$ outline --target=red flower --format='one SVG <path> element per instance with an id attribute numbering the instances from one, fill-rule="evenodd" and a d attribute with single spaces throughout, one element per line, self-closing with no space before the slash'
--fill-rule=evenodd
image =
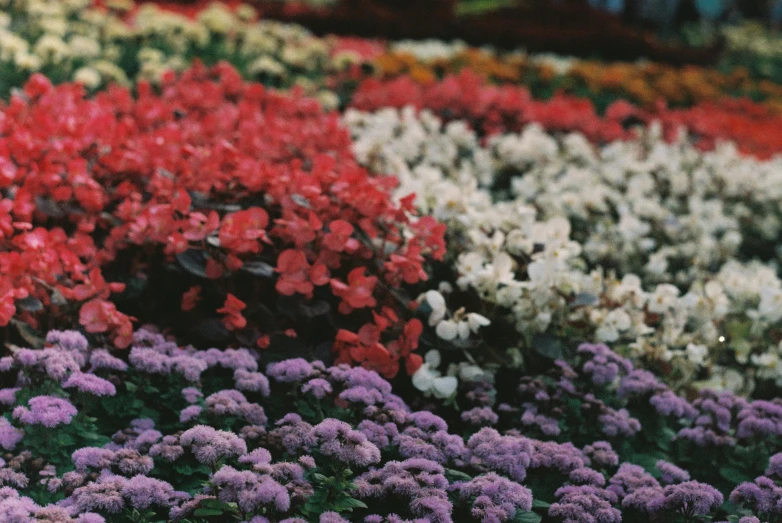
<path id="1" fill-rule="evenodd" d="M 224 306 L 216 311 L 221 314 L 226 314 L 222 321 L 228 329 L 232 331 L 242 329 L 247 325 L 247 321 L 240 312 L 246 309 L 246 304 L 233 295 L 229 293 L 224 303 Z"/>
<path id="2" fill-rule="evenodd" d="M 201 286 L 193 286 L 187 291 L 182 295 L 181 308 L 184 311 L 190 311 L 194 309 L 201 298 L 200 298 L 199 294 L 201 291 Z"/>
<path id="3" fill-rule="evenodd" d="M 239 253 L 257 253 L 261 251 L 260 240 L 268 241 L 265 229 L 268 224 L 268 215 L 264 209 L 257 207 L 253 207 L 248 209 L 229 214 L 224 217 L 219 232 L 220 247 Z"/>
<path id="4" fill-rule="evenodd" d="M 330 232 L 324 236 L 323 243 L 326 247 L 336 252 L 341 252 L 346 251 L 351 252 L 356 250 L 359 245 L 358 240 L 351 238 L 355 228 L 349 223 L 343 220 L 334 220 L 329 225 Z"/>
<path id="5" fill-rule="evenodd" d="M 336 279 L 331 279 L 331 287 L 334 294 L 343 299 L 339 306 L 339 311 L 343 314 L 348 314 L 354 310 L 366 307 L 373 307 L 377 304 L 372 292 L 377 282 L 377 276 L 365 276 L 366 269 L 363 267 L 357 267 L 348 274 L 348 284 Z"/>
<path id="6" fill-rule="evenodd" d="M 328 272 L 325 266 L 317 263 L 311 268 L 303 252 L 291 249 L 287 249 L 280 254 L 276 270 L 280 275 L 276 284 L 277 291 L 284 295 L 290 296 L 299 293 L 311 298 L 315 285 L 323 285 L 328 282 Z"/>

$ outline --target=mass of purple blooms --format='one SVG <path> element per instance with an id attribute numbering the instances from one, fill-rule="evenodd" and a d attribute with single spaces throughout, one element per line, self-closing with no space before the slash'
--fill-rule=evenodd
<path id="1" fill-rule="evenodd" d="M 676 395 L 649 372 L 642 371 L 604 345 L 581 345 L 573 362 L 558 361 L 546 375 L 498 375 L 494 383 L 483 377 L 465 381 L 454 404 L 416 411 L 390 383 L 371 370 L 293 359 L 265 364 L 253 350 L 185 348 L 149 327 L 136 331 L 131 349 L 123 353 L 91 346 L 80 333 L 52 331 L 42 350 L 20 349 L 0 361 L 2 374 L 0 433 L 0 522 L 67 522 L 156 521 L 277 523 L 532 522 L 578 523 L 727 521 L 745 523 L 782 521 L 782 400 L 746 400 L 727 392 L 702 391 L 692 402 Z"/>

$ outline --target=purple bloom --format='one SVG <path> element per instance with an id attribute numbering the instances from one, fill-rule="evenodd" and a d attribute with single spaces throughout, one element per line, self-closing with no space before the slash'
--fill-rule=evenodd
<path id="1" fill-rule="evenodd" d="M 183 447 L 189 447 L 192 451 L 198 461 L 203 464 L 212 465 L 222 458 L 238 457 L 247 453 L 246 443 L 240 438 L 233 433 L 225 431 L 219 431 L 211 427 L 202 425 L 198 425 L 182 433 L 180 438 L 180 442 Z"/>
<path id="2" fill-rule="evenodd" d="M 777 476 L 778 478 L 782 478 L 782 453 L 778 453 L 771 456 L 768 467 L 765 473 L 768 476 Z"/>
<path id="3" fill-rule="evenodd" d="M 252 372 L 241 368 L 234 371 L 234 375 L 235 385 L 236 389 L 251 392 L 257 392 L 267 398 L 270 394 L 270 386 L 268 378 L 260 372 Z"/>
<path id="4" fill-rule="evenodd" d="M 539 468 L 555 470 L 568 475 L 573 470 L 586 466 L 586 462 L 580 450 L 571 443 L 567 443 L 559 444 L 555 442 L 546 441 L 530 440 L 533 447 L 531 458 L 530 468 Z"/>
<path id="5" fill-rule="evenodd" d="M 1 447 L 8 451 L 13 450 L 16 446 L 24 437 L 24 432 L 23 432 L 16 428 L 4 417 L 0 417 L 0 447 Z"/>
<path id="6" fill-rule="evenodd" d="M 598 419 L 602 425 L 601 429 L 603 433 L 610 437 L 624 436 L 631 437 L 642 429 L 640 423 L 637 419 L 631 417 L 626 409 L 621 409 L 617 411 L 606 407 Z"/>
<path id="7" fill-rule="evenodd" d="M 671 390 L 666 390 L 656 394 L 650 398 L 650 403 L 655 409 L 657 413 L 663 416 L 672 416 L 678 419 L 683 418 L 694 419 L 697 415 L 697 410 L 686 400 L 676 395 Z"/>
<path id="8" fill-rule="evenodd" d="M 138 509 L 145 509 L 153 505 L 170 506 L 177 498 L 182 496 L 175 493 L 173 488 L 169 483 L 142 475 L 136 475 L 125 482 L 121 490 L 122 494 L 128 501 L 131 506 Z"/>
<path id="9" fill-rule="evenodd" d="M 11 406 L 16 403 L 16 393 L 22 388 L 8 388 L 0 389 L 0 405 Z"/>
<path id="10" fill-rule="evenodd" d="M 641 488 L 648 487 L 661 487 L 656 479 L 648 473 L 640 466 L 627 463 L 623 463 L 615 475 L 610 480 L 607 490 L 614 493 L 620 498 L 622 498 Z"/>
<path id="11" fill-rule="evenodd" d="M 695 516 L 705 516 L 723 504 L 723 497 L 721 493 L 709 485 L 695 481 L 689 481 L 674 485 L 669 485 L 661 489 L 657 487 L 648 487 L 640 489 L 627 496 L 623 502 L 623 506 L 630 506 L 652 514 L 679 513 L 691 518 Z"/>
<path id="12" fill-rule="evenodd" d="M 183 397 L 187 402 L 192 404 L 197 402 L 199 398 L 203 398 L 203 393 L 196 388 L 192 387 L 185 387 L 181 392 Z"/>
<path id="13" fill-rule="evenodd" d="M 77 331 L 71 330 L 62 331 L 52 330 L 47 333 L 46 339 L 46 343 L 50 345 L 57 345 L 62 349 L 66 351 L 86 352 L 88 349 L 88 342 L 84 335 Z"/>
<path id="14" fill-rule="evenodd" d="M 472 516 L 479 520 L 488 523 L 508 521 L 514 518 L 517 511 L 530 512 L 532 505 L 532 494 L 529 489 L 498 475 L 494 473 L 490 473 L 475 478 L 465 483 L 460 483 L 454 486 L 462 500 L 472 500 Z"/>
<path id="15" fill-rule="evenodd" d="M 116 387 L 110 382 L 93 374 L 81 373 L 72 373 L 62 384 L 63 389 L 74 388 L 80 392 L 91 394 L 97 396 L 114 396 L 116 393 Z"/>
<path id="16" fill-rule="evenodd" d="M 618 377 L 621 371 L 625 374 L 629 374 L 632 370 L 632 365 L 629 361 L 619 356 L 603 344 L 582 344 L 577 349 L 579 354 L 588 354 L 592 357 L 583 366 L 583 373 L 590 376 L 592 381 L 596 385 L 603 385 L 611 383 Z"/>
<path id="17" fill-rule="evenodd" d="M 382 424 L 369 420 L 364 420 L 357 426 L 357 430 L 363 433 L 367 438 L 371 442 L 380 449 L 383 449 L 389 446 L 393 440 L 399 435 L 398 426 L 390 422 Z"/>
<path id="18" fill-rule="evenodd" d="M 319 519 L 319 523 L 350 523 L 349 520 L 345 519 L 335 512 L 326 512 L 321 515 Z"/>
<path id="19" fill-rule="evenodd" d="M 104 349 L 99 349 L 91 351 L 90 360 L 91 370 L 93 371 L 104 369 L 108 370 L 123 371 L 127 370 L 128 366 L 124 361 L 110 354 L 108 350 Z"/>
<path id="20" fill-rule="evenodd" d="M 254 512 L 263 507 L 268 507 L 284 513 L 290 508 L 290 497 L 286 488 L 267 475 L 262 475 L 252 471 L 239 471 L 229 466 L 224 466 L 212 476 L 212 481 L 219 489 L 218 499 L 224 502 L 235 502 L 244 512 Z"/>
<path id="21" fill-rule="evenodd" d="M 308 423 L 304 422 L 298 414 L 291 413 L 276 422 L 276 427 L 269 434 L 271 440 L 277 442 L 287 452 L 292 454 L 297 453 L 300 449 L 307 448 L 315 444 L 314 434 L 312 434 L 312 426 Z"/>
<path id="22" fill-rule="evenodd" d="M 203 409 L 200 405 L 191 405 L 181 410 L 179 419 L 181 423 L 187 423 L 196 418 L 200 415 Z"/>
<path id="23" fill-rule="evenodd" d="M 582 468 L 575 469 L 570 472 L 569 477 L 570 481 L 579 485 L 591 485 L 599 487 L 604 487 L 606 482 L 605 477 L 600 473 L 592 469 L 585 467 L 580 467 Z"/>
<path id="24" fill-rule="evenodd" d="M 327 419 L 312 428 L 312 434 L 319 449 L 323 455 L 349 465 L 355 465 L 363 467 L 380 461 L 380 451 L 375 445 L 368 441 L 364 434 L 351 428 L 349 424 L 335 419 Z"/>
<path id="25" fill-rule="evenodd" d="M 315 372 L 311 364 L 302 358 L 296 358 L 270 364 L 267 368 L 267 375 L 276 381 L 282 383 L 287 383 L 300 382 L 312 376 Z"/>
<path id="26" fill-rule="evenodd" d="M 685 482 L 690 480 L 690 476 L 688 472 L 680 468 L 673 464 L 663 460 L 659 460 L 656 464 L 655 468 L 661 473 L 660 479 L 663 484 L 672 484 Z"/>
<path id="27" fill-rule="evenodd" d="M 585 447 L 583 452 L 591 461 L 596 467 L 601 467 L 606 468 L 618 466 L 619 460 L 618 455 L 613 450 L 609 442 L 599 441 Z"/>
<path id="28" fill-rule="evenodd" d="M 473 467 L 481 471 L 493 471 L 506 474 L 515 481 L 523 481 L 526 476 L 526 472 L 531 463 L 531 456 L 534 451 L 533 445 L 526 438 L 511 436 L 501 436 L 496 430 L 489 428 L 484 428 L 468 439 L 466 461 Z"/>
<path id="29" fill-rule="evenodd" d="M 549 508 L 548 515 L 556 518 L 560 518 L 569 523 L 620 523 L 622 520 L 620 511 L 611 506 L 617 502 L 616 495 L 607 490 L 588 485 L 568 486 L 558 489 L 555 494 L 559 500 Z"/>
<path id="30" fill-rule="evenodd" d="M 18 419 L 23 423 L 29 425 L 42 425 L 51 428 L 61 424 L 69 424 L 74 416 L 78 413 L 77 409 L 69 402 L 62 398 L 51 396 L 38 396 L 31 398 L 28 402 L 28 408 L 23 406 L 16 407 L 13 412 L 14 418 Z"/>
<path id="31" fill-rule="evenodd" d="M 480 426 L 495 425 L 499 420 L 499 416 L 489 407 L 476 407 L 461 414 L 462 421 L 471 425 Z"/>
<path id="32" fill-rule="evenodd" d="M 110 468 L 114 457 L 114 451 L 108 449 L 95 447 L 84 447 L 73 452 L 72 459 L 74 465 L 77 471 L 85 471 L 89 468 L 101 469 Z"/>
<path id="33" fill-rule="evenodd" d="M 302 386 L 301 390 L 304 394 L 311 393 L 316 399 L 321 399 L 332 392 L 332 386 L 327 380 L 320 378 L 315 378 L 310 380 Z M 347 401 L 351 401 L 349 399 L 345 398 Z"/>

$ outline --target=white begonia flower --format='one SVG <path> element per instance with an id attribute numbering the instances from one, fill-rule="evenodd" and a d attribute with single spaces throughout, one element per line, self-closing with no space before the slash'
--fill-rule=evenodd
<path id="1" fill-rule="evenodd" d="M 425 298 L 432 310 L 428 322 L 430 326 L 436 326 L 445 316 L 447 311 L 445 299 L 440 292 L 432 290 L 425 292 Z"/>
<path id="2" fill-rule="evenodd" d="M 427 392 L 431 390 L 434 381 L 439 375 L 439 373 L 431 370 L 427 364 L 422 364 L 412 377 L 412 383 L 415 388 L 423 392 Z"/>
<path id="3" fill-rule="evenodd" d="M 435 397 L 441 399 L 446 399 L 454 395 L 458 386 L 458 379 L 454 376 L 445 376 L 441 377 L 435 378 L 432 384 L 432 391 Z"/>
<path id="4" fill-rule="evenodd" d="M 668 311 L 672 307 L 673 307 L 679 294 L 679 289 L 673 285 L 667 284 L 659 284 L 648 300 L 648 310 L 653 313 L 660 314 Z"/>
<path id="5" fill-rule="evenodd" d="M 706 361 L 709 351 L 707 347 L 703 345 L 699 345 L 691 343 L 687 345 L 685 350 L 687 358 L 690 362 L 696 365 L 703 365 Z"/>
<path id="6" fill-rule="evenodd" d="M 430 368 L 435 369 L 439 367 L 441 363 L 441 356 L 439 350 L 428 350 L 424 357 L 424 361 Z"/>
<path id="7" fill-rule="evenodd" d="M 776 322 L 782 319 L 782 288 L 772 288 L 766 287 L 760 290 L 760 302 L 758 306 L 758 314 L 765 320 L 769 322 Z"/>
<path id="8" fill-rule="evenodd" d="M 435 331 L 438 337 L 446 341 L 450 341 L 456 339 L 459 334 L 459 324 L 452 320 L 443 320 L 438 323 L 436 327 Z"/>
<path id="9" fill-rule="evenodd" d="M 475 313 L 469 313 L 466 315 L 467 323 L 471 331 L 476 334 L 480 328 L 491 324 L 491 321 L 487 318 L 479 314 Z"/>

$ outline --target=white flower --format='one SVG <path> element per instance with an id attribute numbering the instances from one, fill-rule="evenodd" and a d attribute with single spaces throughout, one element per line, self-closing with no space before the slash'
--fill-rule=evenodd
<path id="1" fill-rule="evenodd" d="M 444 340 L 449 341 L 454 340 L 459 334 L 459 327 L 458 323 L 452 320 L 443 320 L 438 323 L 435 330 L 438 337 Z"/>
<path id="2" fill-rule="evenodd" d="M 430 326 L 433 326 L 437 324 L 445 317 L 446 312 L 446 306 L 445 299 L 439 291 L 430 290 L 425 293 L 425 298 L 432 310 L 428 321 Z"/>
<path id="3" fill-rule="evenodd" d="M 685 350 L 687 357 L 689 361 L 696 365 L 703 365 L 706 361 L 709 351 L 707 347 L 703 345 L 698 345 L 691 343 L 687 345 Z"/>
<path id="4" fill-rule="evenodd" d="M 446 399 L 452 396 L 456 392 L 458 384 L 457 378 L 453 376 L 446 376 L 435 378 L 432 384 L 432 391 L 435 397 L 442 399 Z"/>

